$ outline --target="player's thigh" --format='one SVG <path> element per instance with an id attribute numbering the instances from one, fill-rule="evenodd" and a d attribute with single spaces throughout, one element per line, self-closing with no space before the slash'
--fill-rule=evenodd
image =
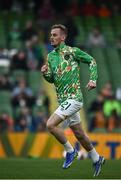
<path id="1" fill-rule="evenodd" d="M 62 119 L 61 118 L 61 117 L 54 113 L 50 116 L 50 117 L 47 122 L 47 127 L 50 128 L 56 126 L 62 122 L 64 120 Z"/>

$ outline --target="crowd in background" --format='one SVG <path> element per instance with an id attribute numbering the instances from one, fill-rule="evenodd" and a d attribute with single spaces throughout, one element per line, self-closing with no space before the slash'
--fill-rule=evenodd
<path id="1" fill-rule="evenodd" d="M 89 131 L 94 132 L 115 132 L 121 132 L 121 87 L 118 88 L 114 94 L 112 86 L 110 82 L 109 82 L 105 84 L 105 85 L 101 90 L 96 98 L 91 104 L 89 110 L 88 108 L 88 112 L 90 115 L 90 120 Z"/>
<path id="2" fill-rule="evenodd" d="M 70 14 L 73 16 L 98 16 L 96 15 L 103 16 L 107 16 L 109 17 L 113 15 L 119 15 L 121 12 L 120 13 L 120 8 L 121 2 L 118 0 L 106 0 L 108 1 L 102 0 L 88 0 L 84 1 L 80 0 L 63 0 L 58 2 L 55 0 L 47 0 L 43 1 L 35 0 L 26 0 L 22 1 L 16 0 L 5 0 L 0 2 L 0 9 L 4 11 L 16 11 L 19 13 L 23 12 L 24 11 L 30 10 L 35 13 L 38 18 L 45 19 L 50 19 L 57 15 L 57 16 L 61 15 L 62 16 L 66 14 Z"/>
<path id="3" fill-rule="evenodd" d="M 5 43 L 0 42 L 0 69 L 3 65 L 7 69 L 5 73 L 0 73 L 0 91 L 9 91 L 11 94 L 11 105 L 13 113 L 13 117 L 5 112 L 0 113 L 0 132 L 9 131 L 28 131 L 32 132 L 39 131 L 45 131 L 46 129 L 45 125 L 47 119 L 50 114 L 49 112 L 50 100 L 43 88 L 38 89 L 38 92 L 33 92 L 26 79 L 22 77 L 17 78 L 13 78 L 12 73 L 17 70 L 21 70 L 26 72 L 35 71 L 40 71 L 40 69 L 46 60 L 47 53 L 54 49 L 50 46 L 49 39 L 49 31 L 52 24 L 57 23 L 62 23 L 66 25 L 68 29 L 68 36 L 67 43 L 72 46 L 76 45 L 75 40 L 78 35 L 78 29 L 74 22 L 73 18 L 78 16 L 83 17 L 89 16 L 100 17 L 106 17 L 121 16 L 121 3 L 117 1 L 108 1 L 100 0 L 96 1 L 86 0 L 87 1 L 71 0 L 66 1 L 46 0 L 40 1 L 34 0 L 28 1 L 8 0 L 0 1 L 0 9 L 5 17 L 9 15 L 9 13 L 15 13 L 21 15 L 23 12 L 28 11 L 32 14 L 32 20 L 30 17 L 22 28 L 19 21 L 13 21 L 9 29 L 5 23 L 5 28 L 7 31 Z M 118 88 L 114 93 L 110 83 L 107 83 L 90 106 L 88 112 L 90 116 L 89 131 L 97 131 L 97 129 L 103 132 L 113 132 L 118 128 L 120 131 L 121 125 L 121 88 Z M 94 26 L 92 30 L 88 34 L 83 44 L 80 43 L 80 48 L 87 49 L 91 47 L 100 47 L 104 48 L 109 45 L 108 42 L 98 26 Z M 114 43 L 115 47 L 121 50 L 121 38 L 119 35 Z"/>

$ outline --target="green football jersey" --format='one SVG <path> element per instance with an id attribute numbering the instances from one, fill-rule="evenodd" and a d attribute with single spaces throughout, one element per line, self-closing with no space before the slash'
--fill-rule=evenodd
<path id="1" fill-rule="evenodd" d="M 45 79 L 49 82 L 54 84 L 55 85 L 57 94 L 58 102 L 61 103 L 67 99 L 74 99 L 78 101 L 83 101 L 83 98 L 80 85 L 80 61 L 88 64 L 89 65 L 90 75 L 90 80 L 95 81 L 97 80 L 97 65 L 93 57 L 82 51 L 78 48 L 76 47 L 72 47 L 68 46 L 63 43 L 60 44 L 60 45 L 51 52 L 48 55 L 47 60 L 48 66 L 48 70 L 47 72 L 43 74 Z"/>

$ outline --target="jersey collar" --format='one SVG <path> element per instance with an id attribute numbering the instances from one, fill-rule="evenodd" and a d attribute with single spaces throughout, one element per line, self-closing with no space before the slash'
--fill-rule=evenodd
<path id="1" fill-rule="evenodd" d="M 62 49 L 66 46 L 65 43 L 61 43 L 60 45 L 55 48 L 55 51 L 58 51 Z"/>

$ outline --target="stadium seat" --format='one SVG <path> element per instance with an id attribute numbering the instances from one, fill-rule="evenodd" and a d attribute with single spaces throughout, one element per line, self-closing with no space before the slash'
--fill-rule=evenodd
<path id="1" fill-rule="evenodd" d="M 12 76 L 13 80 L 24 79 L 26 80 L 27 78 L 27 72 L 23 70 L 15 70 L 12 72 Z"/>
<path id="2" fill-rule="evenodd" d="M 79 25 L 78 28 L 78 34 L 75 39 L 75 45 L 77 46 L 84 45 L 85 44 L 86 36 L 85 31 L 83 27 L 84 26 Z"/>
<path id="3" fill-rule="evenodd" d="M 12 29 L 13 23 L 18 22 L 20 26 L 20 27 L 23 31 L 23 27 L 24 28 L 27 21 L 28 20 L 33 20 L 34 18 L 33 14 L 30 12 L 25 12 L 21 14 L 20 13 L 12 12 L 10 14 L 9 13 L 7 18 L 8 20 L 8 28 L 10 31 L 11 27 Z"/>
<path id="4" fill-rule="evenodd" d="M 121 65 L 120 58 L 118 52 L 118 50 L 116 48 L 112 47 L 108 48 L 106 48 L 106 57 L 107 65 L 108 65 L 111 78 L 111 80 L 113 84 L 114 89 L 115 89 L 119 86 L 121 85 L 121 77 L 120 79 L 121 75 Z"/>
<path id="5" fill-rule="evenodd" d="M 93 133 L 107 133 L 107 132 L 106 128 L 94 128 L 93 131 Z"/>
<path id="6" fill-rule="evenodd" d="M 0 106 L 2 106 L 4 104 L 9 104 L 11 99 L 11 93 L 8 91 L 0 91 Z"/>
<path id="7" fill-rule="evenodd" d="M 33 115 L 37 115 L 38 112 L 46 112 L 46 108 L 43 106 L 34 106 L 33 109 L 32 113 L 33 111 Z"/>
<path id="8" fill-rule="evenodd" d="M 12 109 L 11 104 L 6 104 L 8 105 L 4 105 L 0 106 L 0 114 L 6 113 L 11 117 L 13 117 L 13 113 Z"/>
<path id="9" fill-rule="evenodd" d="M 110 132 L 115 133 L 121 133 L 121 128 L 119 127 L 120 128 L 115 128 Z"/>
<path id="10" fill-rule="evenodd" d="M 8 91 L 0 91 L 0 114 L 5 112 L 8 113 L 12 118 L 13 114 L 11 104 L 11 93 Z"/>
<path id="11" fill-rule="evenodd" d="M 105 58 L 104 49 L 98 48 L 98 47 L 96 48 L 92 48 L 91 50 L 92 56 L 96 59 L 98 66 L 98 85 L 97 83 L 98 87 L 97 86 L 98 90 L 99 91 L 100 91 L 104 85 L 105 83 L 110 81 L 110 75 L 108 69 L 108 67 L 105 61 Z"/>
<path id="12" fill-rule="evenodd" d="M 78 32 L 78 34 L 75 38 L 75 45 L 78 46 L 83 45 L 85 42 L 86 36 L 85 35 L 85 31 L 83 23 L 83 18 L 79 17 L 73 17 L 74 23 L 77 28 Z"/>
<path id="13" fill-rule="evenodd" d="M 5 32 L 6 22 L 4 16 L 4 15 L 1 11 L 0 13 L 0 44 L 5 47 L 6 47 L 6 30 Z"/>
<path id="14" fill-rule="evenodd" d="M 98 18 L 100 25 L 101 26 L 110 27 L 112 25 L 112 21 L 111 18 L 107 17 L 101 17 L 99 18 Z"/>
<path id="15" fill-rule="evenodd" d="M 8 67 L 3 66 L 5 67 L 1 66 L 0 66 L 0 75 L 3 75 L 8 73 L 9 71 Z"/>
<path id="16" fill-rule="evenodd" d="M 28 83 L 31 88 L 32 89 L 34 93 L 36 93 L 40 90 L 42 81 L 41 75 L 40 71 L 31 71 L 29 72 L 28 73 Z"/>
<path id="17" fill-rule="evenodd" d="M 108 44 L 112 44 L 112 46 L 115 41 L 115 35 L 113 30 L 111 26 L 102 26 L 101 29 L 102 32 L 105 37 L 105 39 L 106 39 Z"/>
<path id="18" fill-rule="evenodd" d="M 92 16 L 85 16 L 84 19 L 84 25 L 87 32 L 90 32 L 97 24 L 96 18 Z"/>
<path id="19" fill-rule="evenodd" d="M 86 86 L 89 80 L 89 69 L 87 64 L 85 64 L 81 63 L 80 66 L 80 72 L 81 86 L 84 97 L 84 106 L 87 110 L 88 109 L 91 102 L 95 99 L 97 94 L 97 90 L 96 89 L 92 91 L 87 91 L 87 90 Z"/>

